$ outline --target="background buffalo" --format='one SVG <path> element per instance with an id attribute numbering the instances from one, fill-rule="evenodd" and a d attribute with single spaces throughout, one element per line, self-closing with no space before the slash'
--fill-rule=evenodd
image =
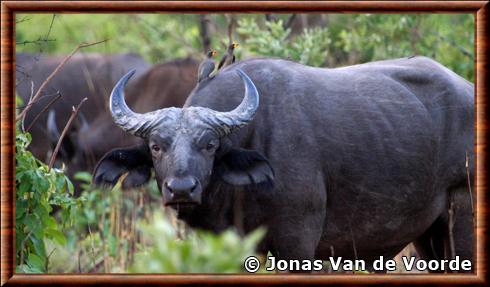
<path id="1" fill-rule="evenodd" d="M 48 84 L 44 90 L 41 98 L 33 104 L 30 111 L 25 117 L 24 128 L 30 127 L 34 119 L 53 98 L 59 92 L 62 96 L 49 108 L 55 112 L 56 126 L 63 129 L 71 113 L 71 107 L 78 105 L 83 98 L 87 97 L 88 101 L 83 105 L 80 112 L 85 120 L 90 124 L 98 115 L 107 112 L 107 100 L 111 90 L 116 81 L 130 69 L 136 69 L 138 75 L 147 70 L 150 66 L 144 59 L 135 54 L 127 54 L 107 55 L 91 53 L 74 55 L 52 80 Z M 16 91 L 26 106 L 32 95 L 63 60 L 65 56 L 51 56 L 42 54 L 16 53 Z M 47 156 L 47 152 L 51 149 L 54 139 L 48 137 L 47 126 L 48 112 L 44 112 L 33 124 L 30 130 L 33 139 L 30 147 L 34 155 L 44 161 Z M 66 161 L 75 155 L 77 127 L 66 137 L 63 145 L 67 156 Z"/>

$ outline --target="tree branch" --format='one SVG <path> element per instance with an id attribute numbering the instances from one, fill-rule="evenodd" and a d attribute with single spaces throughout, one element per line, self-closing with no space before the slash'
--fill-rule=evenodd
<path id="1" fill-rule="evenodd" d="M 26 108 L 28 105 L 32 105 L 35 104 L 45 98 L 54 97 L 52 96 L 57 96 L 59 92 L 58 90 L 56 93 L 44 95 L 39 97 L 36 101 L 32 101 L 32 103 L 29 103 L 31 104 L 16 107 L 17 110 L 18 108 L 18 110 Z"/>
<path id="2" fill-rule="evenodd" d="M 236 20 L 235 15 L 228 15 L 230 16 L 226 16 L 226 18 L 228 21 L 228 30 L 227 28 L 228 34 L 228 46 L 232 44 L 233 42 L 233 31 L 235 24 Z"/>
<path id="3" fill-rule="evenodd" d="M 200 33 L 202 44 L 204 54 L 206 54 L 210 49 L 211 39 L 210 41 L 209 31 L 208 27 L 209 19 L 206 14 L 200 14 L 199 17 L 200 29 Z"/>
<path id="4" fill-rule="evenodd" d="M 55 94 L 56 96 L 36 115 L 30 124 L 25 131 L 29 131 L 40 116 L 42 114 L 53 104 L 60 98 L 61 98 L 61 94 L 59 91 Z"/>
<path id="5" fill-rule="evenodd" d="M 296 14 L 291 14 L 293 15 L 290 15 L 286 22 L 283 24 L 283 28 L 286 30 L 290 28 L 294 21 L 296 17 Z"/>
<path id="6" fill-rule="evenodd" d="M 472 213 L 472 218 L 474 222 L 474 206 L 473 199 L 471 182 L 469 166 L 469 158 L 468 153 L 466 150 L 465 159 L 465 165 L 467 177 L 468 189 L 470 200 L 471 207 Z"/>
<path id="7" fill-rule="evenodd" d="M 454 212 L 455 214 L 454 205 L 454 197 L 453 192 L 450 192 L 449 196 L 449 200 L 448 217 L 448 228 L 450 255 L 450 259 L 454 259 L 456 254 L 455 251 L 455 247 L 453 230 L 454 224 Z"/>
<path id="8" fill-rule="evenodd" d="M 230 43 L 233 43 L 233 29 L 235 28 L 235 24 L 236 20 L 235 15 L 230 15 L 229 21 L 228 24 L 228 46 L 232 44 Z"/>
<path id="9" fill-rule="evenodd" d="M 29 21 L 32 19 L 27 16 L 26 16 L 21 19 L 15 21 L 16 25 L 17 24 L 27 21 Z"/>
<path id="10" fill-rule="evenodd" d="M 21 42 L 16 42 L 16 45 L 20 45 L 33 44 L 39 44 L 47 42 L 53 42 L 57 40 L 53 39 L 45 39 L 40 37 L 36 40 L 30 41 L 26 40 Z"/>
<path id="11" fill-rule="evenodd" d="M 56 157 L 59 151 L 62 141 L 71 125 L 73 121 L 78 113 L 79 110 L 83 104 L 88 98 L 86 96 L 85 98 L 81 100 L 81 101 L 76 108 L 72 106 L 72 113 L 67 123 L 64 128 L 60 137 L 53 153 L 51 156 L 48 166 L 48 170 L 52 170 L 51 169 L 54 163 Z"/>

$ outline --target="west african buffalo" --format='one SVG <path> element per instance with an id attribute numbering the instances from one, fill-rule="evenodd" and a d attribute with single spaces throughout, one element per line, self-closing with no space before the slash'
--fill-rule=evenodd
<path id="1" fill-rule="evenodd" d="M 28 127 L 40 111 L 53 99 L 53 96 L 58 90 L 61 94 L 61 98 L 51 106 L 51 110 L 54 111 L 55 126 L 64 127 L 71 113 L 71 107 L 77 105 L 83 98 L 89 97 L 81 109 L 82 116 L 89 124 L 99 114 L 107 112 L 107 100 L 112 88 L 119 78 L 131 68 L 135 68 L 139 75 L 151 66 L 142 58 L 135 54 L 118 54 L 110 55 L 91 53 L 81 53 L 73 56 L 47 85 L 43 92 L 43 96 L 32 106 L 31 110 L 27 113 L 24 126 Z M 33 86 L 34 94 L 40 86 L 66 56 L 56 55 L 52 56 L 43 54 L 16 53 L 16 89 L 24 104 L 28 102 L 31 95 L 31 82 Z M 57 138 L 49 138 L 47 128 L 48 112 L 44 112 L 36 121 L 30 131 L 32 135 L 32 143 L 29 148 L 38 159 L 45 160 L 52 144 L 57 142 Z M 64 154 L 69 157 L 73 156 L 76 149 L 76 143 L 72 142 L 76 136 L 79 125 L 74 124 L 74 133 L 69 133 L 63 142 L 61 156 Z"/>
<path id="2" fill-rule="evenodd" d="M 250 59 L 231 65 L 212 78 L 197 85 L 182 108 L 168 108 L 146 113 L 134 113 L 124 102 L 124 87 L 133 73 L 128 73 L 116 85 L 111 95 L 111 112 L 115 123 L 125 131 L 146 140 L 142 145 L 114 150 L 105 155 L 94 171 L 94 182 L 100 184 L 114 184 L 121 174 L 129 172 L 125 180 L 128 185 L 140 185 L 149 180 L 153 168 L 165 204 L 177 210 L 178 216 L 190 225 L 218 232 L 233 225 L 241 224 L 246 232 L 265 225 L 268 231 L 260 247 L 262 251 L 269 250 L 278 259 L 326 259 L 333 253 L 346 259 L 362 258 L 369 263 L 381 256 L 392 257 L 413 241 L 422 257 L 428 259 L 441 259 L 456 255 L 463 259 L 473 260 L 473 225 L 464 155 L 469 156 L 469 177 L 473 178 L 474 85 L 432 60 L 424 57 L 413 57 L 332 69 L 315 68 L 280 59 Z M 455 204 L 454 225 L 452 230 L 455 255 L 449 249 L 448 208 L 452 199 Z"/>

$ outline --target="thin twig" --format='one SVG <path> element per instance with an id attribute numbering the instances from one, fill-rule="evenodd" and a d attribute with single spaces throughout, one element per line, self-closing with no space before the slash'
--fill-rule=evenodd
<path id="1" fill-rule="evenodd" d="M 51 32 L 53 25 L 56 15 L 57 14 L 53 14 L 49 28 L 47 33 L 45 37 L 43 38 L 46 40 L 50 39 L 49 38 L 49 36 Z"/>
<path id="2" fill-rule="evenodd" d="M 51 156 L 48 166 L 48 170 L 52 170 L 51 169 L 54 163 L 54 161 L 58 153 L 63 139 L 71 125 L 73 121 L 78 113 L 79 110 L 83 104 L 88 98 L 86 96 L 85 98 L 81 100 L 81 101 L 76 108 L 72 106 L 72 113 L 67 123 L 64 128 L 60 137 L 53 153 Z"/>
<path id="3" fill-rule="evenodd" d="M 20 247 L 20 260 L 19 264 L 22 265 L 24 260 L 24 250 L 25 244 L 31 235 L 33 231 L 32 229 L 22 241 Z"/>
<path id="4" fill-rule="evenodd" d="M 453 192 L 450 192 L 450 200 L 448 212 L 448 222 L 449 220 L 448 227 L 449 238 L 450 252 L 450 259 L 454 259 L 455 257 L 455 247 L 453 230 L 454 224 L 454 198 Z"/>
<path id="5" fill-rule="evenodd" d="M 88 225 L 88 229 L 90 236 L 91 242 L 91 246 L 92 258 L 93 268 L 96 268 L 97 265 L 95 261 L 95 254 L 93 238 L 90 226 L 90 224 Z"/>
<path id="6" fill-rule="evenodd" d="M 56 14 L 53 14 L 50 25 L 46 34 L 44 38 L 46 44 L 49 40 L 49 36 L 51 32 L 54 21 Z M 46 45 L 40 45 L 39 50 L 39 54 L 43 53 L 44 52 L 43 50 L 45 46 Z"/>
<path id="7" fill-rule="evenodd" d="M 45 39 L 40 37 L 36 40 L 27 40 L 19 42 L 16 42 L 16 45 L 23 45 L 32 44 L 36 44 L 40 45 L 42 43 L 49 42 L 53 42 L 57 40 L 55 39 Z"/>
<path id="8" fill-rule="evenodd" d="M 96 263 L 95 260 L 93 263 L 94 265 L 91 270 L 90 268 L 88 271 L 88 273 L 95 273 L 99 272 L 100 268 L 104 263 L 105 265 L 105 262 L 103 258 L 99 259 Z"/>
<path id="9" fill-rule="evenodd" d="M 55 95 L 57 96 L 51 100 L 34 118 L 30 124 L 25 131 L 27 131 L 27 132 L 31 129 L 34 124 L 42 114 L 60 98 L 61 98 L 61 93 L 58 91 Z"/>
<path id="10" fill-rule="evenodd" d="M 82 273 L 81 268 L 81 253 L 79 249 L 77 253 L 78 255 L 78 272 L 81 273 Z"/>
<path id="11" fill-rule="evenodd" d="M 29 99 L 29 102 L 32 102 L 32 100 L 34 93 L 34 83 L 31 79 L 31 91 Z M 24 133 L 25 131 L 24 125 L 25 117 L 23 117 L 20 126 L 22 132 Z"/>
<path id="12" fill-rule="evenodd" d="M 53 249 L 46 258 L 45 269 L 46 271 L 44 272 L 48 273 L 49 271 L 49 260 L 51 256 L 54 252 L 56 249 L 56 247 L 54 248 Z"/>
<path id="13" fill-rule="evenodd" d="M 50 97 L 57 96 L 59 92 L 58 90 L 56 93 L 40 96 L 36 101 L 33 101 L 29 104 L 21 106 L 16 107 L 16 109 L 23 109 L 30 105 L 31 105 L 35 104 L 45 98 Z"/>
<path id="14" fill-rule="evenodd" d="M 467 178 L 468 188 L 470 199 L 472 214 L 473 219 L 474 217 L 474 209 L 472 191 L 470 174 L 469 165 L 469 158 L 468 153 L 466 150 L 465 163 Z"/>
<path id="15" fill-rule="evenodd" d="M 22 19 L 16 20 L 16 22 L 14 23 L 18 24 L 26 21 L 30 21 L 32 19 L 27 16 L 24 17 Z"/>
<path id="16" fill-rule="evenodd" d="M 51 80 L 59 71 L 66 63 L 79 49 L 91 46 L 105 42 L 108 40 L 104 40 L 98 42 L 86 44 L 82 43 L 78 44 L 72 51 L 71 53 L 64 58 L 61 62 L 54 70 L 46 79 L 41 85 L 34 96 L 29 102 L 27 107 L 23 110 L 19 114 L 16 118 L 16 122 L 17 121 L 25 117 L 25 114 L 29 111 L 31 107 L 30 103 L 33 101 L 37 100 L 37 99 L 41 94 L 43 90 L 46 86 Z"/>

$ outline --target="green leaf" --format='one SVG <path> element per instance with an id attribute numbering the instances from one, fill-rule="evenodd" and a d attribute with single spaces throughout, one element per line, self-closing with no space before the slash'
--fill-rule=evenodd
<path id="1" fill-rule="evenodd" d="M 32 243 L 34 248 L 35 254 L 39 256 L 40 257 L 45 258 L 46 256 L 45 245 L 43 240 L 38 237 L 37 237 L 33 235 L 30 236 L 30 240 Z"/>
<path id="2" fill-rule="evenodd" d="M 92 175 L 88 172 L 77 172 L 74 177 L 74 179 L 85 182 L 86 183 L 91 183 L 92 179 Z"/>
<path id="3" fill-rule="evenodd" d="M 67 244 L 66 243 L 66 238 L 64 234 L 58 230 L 54 229 L 47 229 L 46 232 L 48 236 L 48 238 L 52 239 L 57 243 L 61 245 Z"/>
<path id="4" fill-rule="evenodd" d="M 40 273 L 44 272 L 45 266 L 45 257 L 44 259 L 33 253 L 29 253 L 27 261 L 27 265 L 30 267 L 30 271 L 33 273 Z"/>

